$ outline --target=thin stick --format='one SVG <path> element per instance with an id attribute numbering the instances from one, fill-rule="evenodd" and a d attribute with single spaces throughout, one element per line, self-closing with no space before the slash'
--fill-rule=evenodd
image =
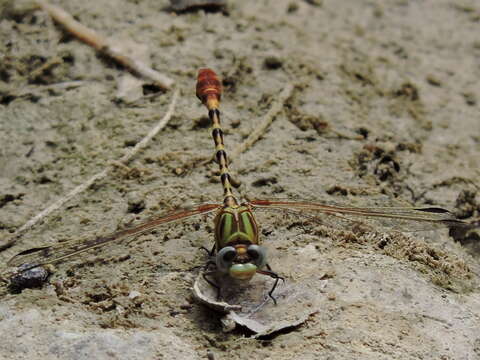
<path id="1" fill-rule="evenodd" d="M 95 182 L 107 176 L 112 168 L 112 164 L 109 164 L 109 166 L 93 176 L 83 183 L 76 187 L 63 197 L 59 199 L 36 215 L 28 221 L 13 233 L 10 238 L 0 245 L 0 250 L 3 250 L 12 246 L 23 234 L 29 230 L 42 219 L 54 211 L 56 211 L 75 196 L 89 188 Z M 174 93 L 168 109 L 166 113 L 160 121 L 151 129 L 147 135 L 130 150 L 120 159 L 116 162 L 127 165 L 135 155 L 141 150 L 145 148 L 150 141 L 158 132 L 164 128 L 173 115 L 179 94 L 178 88 Z"/>
<path id="2" fill-rule="evenodd" d="M 118 161 L 124 164 L 128 163 L 140 150 L 144 149 L 154 136 L 161 130 L 165 127 L 171 118 L 174 113 L 179 94 L 178 88 L 174 93 L 170 104 L 166 114 L 164 116 L 157 124 L 154 128 L 151 129 L 149 133 L 128 152 Z"/>
<path id="3" fill-rule="evenodd" d="M 280 94 L 278 98 L 264 117 L 257 128 L 250 134 L 246 140 L 235 148 L 232 153 L 230 157 L 230 161 L 237 159 L 240 154 L 244 152 L 260 139 L 261 135 L 262 136 L 273 121 L 278 113 L 283 109 L 284 103 L 288 100 L 291 95 L 294 88 L 293 84 L 287 84 L 283 91 Z"/>
<path id="4" fill-rule="evenodd" d="M 158 72 L 140 61 L 123 54 L 120 50 L 111 44 L 108 40 L 89 28 L 75 20 L 71 15 L 61 8 L 50 4 L 43 0 L 36 0 L 35 2 L 40 8 L 48 13 L 55 21 L 61 25 L 70 33 L 102 54 L 112 59 L 135 74 L 150 80 L 163 89 L 168 90 L 174 84 L 173 80 L 165 75 Z"/>
<path id="5" fill-rule="evenodd" d="M 11 89 L 7 90 L 7 93 L 12 96 L 17 97 L 39 94 L 44 91 L 62 91 L 76 88 L 85 84 L 85 81 L 75 80 L 77 81 L 72 81 L 56 83 L 45 85 L 29 85 L 22 87 L 19 89 Z"/>

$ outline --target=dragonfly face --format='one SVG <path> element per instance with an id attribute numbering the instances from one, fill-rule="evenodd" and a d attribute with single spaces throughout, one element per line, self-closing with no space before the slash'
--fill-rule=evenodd
<path id="1" fill-rule="evenodd" d="M 249 207 L 245 205 L 239 206 L 228 206 L 221 209 L 215 220 L 215 235 L 217 255 L 216 256 L 216 264 L 219 271 L 228 274 L 235 279 L 244 280 L 248 280 L 252 278 L 255 273 L 266 265 L 266 248 L 259 246 L 258 233 L 258 227 L 251 211 Z"/>

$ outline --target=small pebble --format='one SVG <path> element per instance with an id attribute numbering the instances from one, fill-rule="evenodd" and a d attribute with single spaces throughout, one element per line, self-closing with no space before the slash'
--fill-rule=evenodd
<path id="1" fill-rule="evenodd" d="M 275 56 L 268 56 L 264 61 L 264 66 L 266 69 L 275 70 L 281 68 L 283 64 L 283 62 L 279 57 Z"/>
<path id="2" fill-rule="evenodd" d="M 293 13 L 297 11 L 298 11 L 298 4 L 294 2 L 291 2 L 288 4 L 287 13 Z"/>
<path id="3" fill-rule="evenodd" d="M 35 267 L 28 269 L 32 264 L 23 264 L 18 268 L 18 272 L 10 278 L 10 286 L 16 289 L 21 290 L 27 288 L 33 288 L 40 287 L 44 284 L 47 279 L 49 275 L 48 270 L 43 267 L 39 266 Z M 23 270 L 27 269 L 29 270 Z"/>
<path id="4" fill-rule="evenodd" d="M 218 8 L 222 7 L 226 5 L 226 0 L 170 0 L 170 4 L 173 11 L 182 11 L 189 10 L 195 8 L 214 8 L 212 7 Z"/>
<path id="5" fill-rule="evenodd" d="M 146 204 L 144 199 L 142 195 L 141 195 L 137 192 L 132 192 L 127 195 L 128 200 L 128 212 L 131 213 L 137 214 L 141 212 L 145 209 Z"/>
<path id="6" fill-rule="evenodd" d="M 180 305 L 180 309 L 185 310 L 190 310 L 192 307 L 192 305 L 187 303 L 188 304 L 184 304 Z"/>
<path id="7" fill-rule="evenodd" d="M 477 100 L 475 94 L 470 92 L 467 92 L 463 94 L 466 104 L 470 106 L 473 106 L 477 104 Z"/>
<path id="8" fill-rule="evenodd" d="M 234 320 L 227 315 L 222 318 L 221 319 L 222 331 L 226 333 L 233 331 L 236 327 L 236 324 Z"/>
<path id="9" fill-rule="evenodd" d="M 136 291 L 131 291 L 128 296 L 129 298 L 133 300 L 134 299 L 140 296 L 141 294 L 140 292 Z"/>

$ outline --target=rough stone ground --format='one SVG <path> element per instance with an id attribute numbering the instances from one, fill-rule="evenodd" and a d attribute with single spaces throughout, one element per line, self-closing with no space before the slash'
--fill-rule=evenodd
<path id="1" fill-rule="evenodd" d="M 8 257 L 32 246 L 108 233 L 129 223 L 188 202 L 219 200 L 222 193 L 212 165 L 201 165 L 214 151 L 203 109 L 194 95 L 195 74 L 200 67 L 212 67 L 223 77 L 225 88 L 222 109 L 228 151 L 247 137 L 288 82 L 297 85 L 295 93 L 263 138 L 231 165 L 249 197 L 314 199 L 359 204 L 382 198 L 419 204 L 433 204 L 456 209 L 463 217 L 478 217 L 479 206 L 474 195 L 478 187 L 480 143 L 480 4 L 473 0 L 306 1 L 254 0 L 230 2 L 227 12 L 206 13 L 202 10 L 178 14 L 166 10 L 167 0 L 117 1 L 99 0 L 86 2 L 54 1 L 80 20 L 151 63 L 154 68 L 173 77 L 181 91 L 177 112 L 168 126 L 132 164 L 130 170 L 118 170 L 76 198 L 25 235 L 14 247 L 0 254 L 3 271 Z M 1 289 L 0 317 L 1 359 L 203 359 L 210 353 L 217 359 L 480 359 L 480 293 L 478 289 L 479 254 L 474 235 L 457 243 L 446 229 L 421 233 L 353 236 L 346 232 L 322 228 L 303 220 L 267 214 L 260 219 L 272 266 L 291 281 L 311 281 L 313 289 L 320 279 L 329 278 L 326 288 L 318 291 L 318 311 L 303 325 L 264 340 L 253 340 L 243 330 L 222 334 L 219 315 L 193 302 L 190 288 L 206 257 L 198 246 L 212 246 L 211 219 L 200 219 L 161 229 L 127 244 L 118 244 L 59 266 L 49 285 L 17 294 Z M 0 25 L 0 233 L 3 238 L 56 199 L 103 168 L 143 137 L 165 112 L 172 96 L 144 83 L 140 96 L 117 97 L 117 90 L 126 73 L 59 29 L 43 12 L 24 10 L 22 3 L 2 1 Z M 66 88 L 51 85 L 73 81 L 78 82 Z"/>

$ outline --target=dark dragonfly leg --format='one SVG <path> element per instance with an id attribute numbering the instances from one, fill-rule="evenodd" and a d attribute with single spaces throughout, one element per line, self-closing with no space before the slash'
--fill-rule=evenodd
<path id="1" fill-rule="evenodd" d="M 269 276 L 275 280 L 274 284 L 268 294 L 269 296 L 273 301 L 276 306 L 277 304 L 276 298 L 272 295 L 275 290 L 278 284 L 279 280 L 285 281 L 285 279 L 276 273 L 272 271 L 271 267 L 267 264 L 266 267 L 269 270 L 257 270 L 257 273 Z"/>
<path id="2" fill-rule="evenodd" d="M 212 265 L 214 267 L 214 271 L 216 271 L 216 264 L 214 260 L 210 259 L 206 262 L 206 263 L 204 267 L 204 271 L 206 271 L 210 269 L 208 268 Z"/>
<path id="3" fill-rule="evenodd" d="M 217 267 L 216 263 L 213 259 L 213 256 L 216 248 L 215 243 L 211 250 L 209 250 L 206 248 L 202 246 L 201 249 L 205 250 L 208 254 L 210 258 L 206 263 L 204 267 L 204 271 L 202 275 L 205 281 L 217 290 L 217 300 L 219 300 L 221 296 L 221 289 L 219 285 L 213 280 L 208 277 L 217 273 Z M 213 270 L 209 270 L 212 266 Z"/>
<path id="4" fill-rule="evenodd" d="M 215 253 L 216 245 L 214 244 L 211 250 L 207 249 L 206 247 L 202 246 L 199 248 L 207 252 L 207 254 L 212 258 Z"/>
<path id="5" fill-rule="evenodd" d="M 213 275 L 218 272 L 216 271 L 218 270 L 211 270 L 213 271 L 209 271 L 202 274 L 204 275 L 202 275 L 205 281 L 217 290 L 217 301 L 220 300 L 221 296 L 221 287 L 211 279 L 207 277 Z M 207 266 L 208 268 L 208 264 L 207 262 Z"/>

